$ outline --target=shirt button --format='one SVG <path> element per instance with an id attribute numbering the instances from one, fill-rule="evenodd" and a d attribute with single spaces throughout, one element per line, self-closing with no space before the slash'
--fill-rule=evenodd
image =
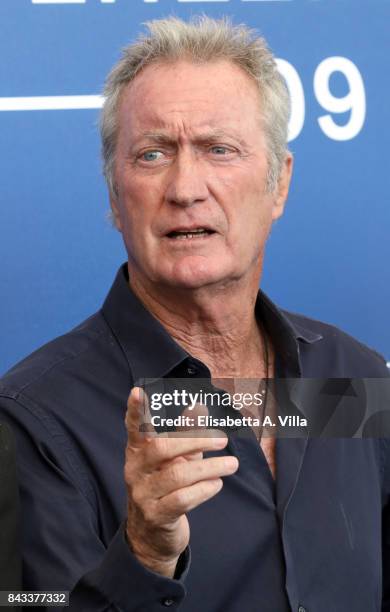
<path id="1" fill-rule="evenodd" d="M 196 367 L 192 366 L 188 366 L 190 367 L 187 367 L 187 374 L 191 376 L 192 376 L 196 375 L 197 371 Z"/>
<path id="2" fill-rule="evenodd" d="M 169 607 L 173 605 L 174 604 L 174 600 L 169 598 L 167 598 L 163 600 L 162 603 L 164 606 Z"/>
<path id="3" fill-rule="evenodd" d="M 298 608 L 298 612 L 307 612 L 307 609 L 304 607 L 300 605 Z"/>

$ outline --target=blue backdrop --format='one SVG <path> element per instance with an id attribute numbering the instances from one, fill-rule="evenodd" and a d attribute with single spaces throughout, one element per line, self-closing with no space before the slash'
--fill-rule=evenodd
<path id="1" fill-rule="evenodd" d="M 0 373 L 44 342 L 68 330 L 99 307 L 119 265 L 126 257 L 119 236 L 107 222 L 108 199 L 100 168 L 97 122 L 100 94 L 106 73 L 119 56 L 120 49 L 136 35 L 143 21 L 173 14 L 185 17 L 201 12 L 214 16 L 228 15 L 257 29 L 269 40 L 294 98 L 290 146 L 295 155 L 295 174 L 286 214 L 274 228 L 268 246 L 263 287 L 281 306 L 336 324 L 390 358 L 388 255 L 390 174 L 388 159 L 390 78 L 390 0 L 186 0 L 0 0 L 0 147 L 1 169 L 0 250 L 1 272 L 0 320 L 1 324 Z"/>

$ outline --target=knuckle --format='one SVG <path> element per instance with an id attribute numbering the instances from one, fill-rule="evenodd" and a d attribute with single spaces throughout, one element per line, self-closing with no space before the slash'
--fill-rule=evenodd
<path id="1" fill-rule="evenodd" d="M 169 467 L 167 471 L 168 473 L 167 475 L 170 481 L 173 485 L 178 485 L 182 482 L 183 476 L 183 471 L 182 464 L 175 463 Z"/>
<path id="2" fill-rule="evenodd" d="M 128 439 L 125 449 L 125 462 L 128 463 L 133 462 L 136 460 L 139 453 L 139 449 L 135 448 Z"/>
<path id="3" fill-rule="evenodd" d="M 144 499 L 144 494 L 142 489 L 138 486 L 133 486 L 129 492 L 129 501 L 139 510 L 143 513 Z"/>
<path id="4" fill-rule="evenodd" d="M 132 462 L 126 462 L 124 468 L 124 478 L 127 485 L 131 485 L 133 483 L 134 477 L 134 468 Z"/>
<path id="5" fill-rule="evenodd" d="M 127 454 L 124 466 L 124 476 L 126 484 L 132 484 L 136 482 L 142 478 L 145 472 L 141 455 L 136 454 L 130 457 Z"/>
<path id="6" fill-rule="evenodd" d="M 188 490 L 186 489 L 180 489 L 175 492 L 173 496 L 173 500 L 176 507 L 180 509 L 185 509 L 185 507 L 189 504 L 190 500 L 190 495 Z"/>
<path id="7" fill-rule="evenodd" d="M 155 454 L 159 459 L 163 459 L 167 456 L 168 452 L 169 446 L 168 447 L 169 440 L 168 438 L 160 437 L 156 437 L 152 442 L 152 447 Z"/>
<path id="8" fill-rule="evenodd" d="M 149 504 L 147 505 L 146 505 L 143 511 L 143 517 L 145 522 L 152 528 L 158 526 L 158 516 L 154 504 Z"/>

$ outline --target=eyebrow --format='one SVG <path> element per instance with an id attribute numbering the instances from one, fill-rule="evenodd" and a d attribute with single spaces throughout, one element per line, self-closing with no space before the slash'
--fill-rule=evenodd
<path id="1" fill-rule="evenodd" d="M 231 138 L 235 140 L 243 146 L 246 144 L 238 135 L 233 132 L 230 133 L 224 130 L 215 129 L 198 135 L 193 138 L 193 142 L 200 144 L 204 144 L 212 142 L 217 142 L 226 138 Z M 177 144 L 177 139 L 163 132 L 156 131 L 150 132 L 149 131 L 142 134 L 139 140 L 144 139 L 150 140 L 154 143 L 168 145 L 172 146 Z"/>

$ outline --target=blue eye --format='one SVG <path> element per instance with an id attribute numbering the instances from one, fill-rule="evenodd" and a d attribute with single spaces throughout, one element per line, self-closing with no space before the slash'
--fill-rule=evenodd
<path id="1" fill-rule="evenodd" d="M 218 155 L 223 155 L 227 153 L 228 151 L 226 147 L 217 145 L 219 146 L 213 146 L 211 149 L 212 152 Z"/>
<path id="2" fill-rule="evenodd" d="M 147 151 L 142 154 L 142 159 L 145 161 L 151 162 L 156 161 L 162 156 L 162 152 L 157 150 L 149 150 L 151 151 Z"/>

